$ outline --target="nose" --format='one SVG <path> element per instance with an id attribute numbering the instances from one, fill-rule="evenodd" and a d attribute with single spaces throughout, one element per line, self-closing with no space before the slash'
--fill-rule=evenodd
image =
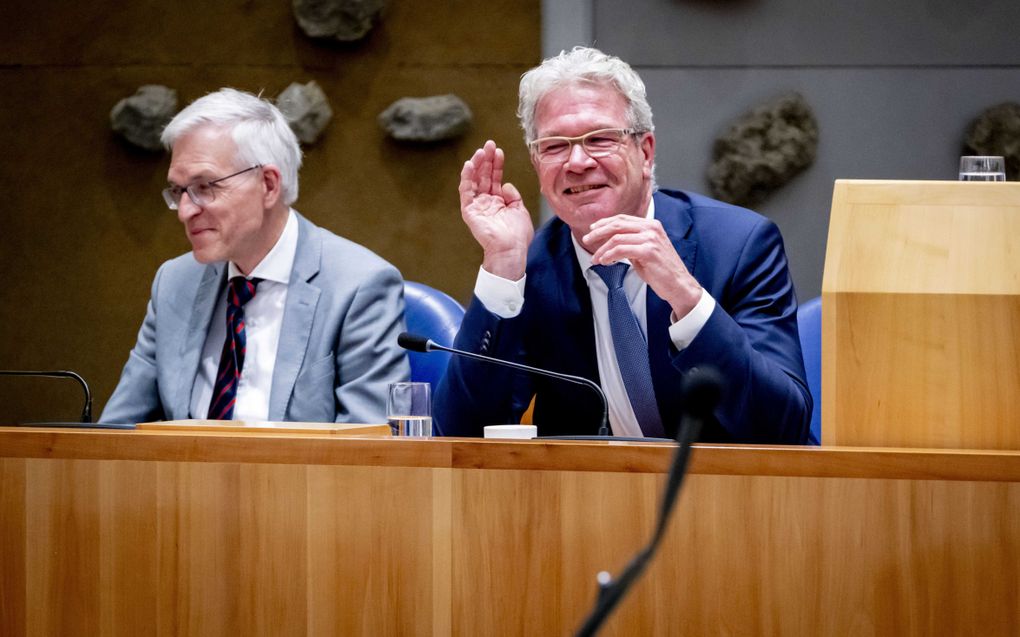
<path id="1" fill-rule="evenodd" d="M 573 171 L 584 171 L 594 166 L 597 162 L 587 152 L 581 143 L 576 142 L 571 145 L 566 163 L 566 169 Z"/>
<path id="2" fill-rule="evenodd" d="M 192 200 L 189 193 L 186 191 L 182 193 L 177 210 L 179 220 L 183 223 L 198 214 L 202 209 L 199 205 L 195 204 Z"/>

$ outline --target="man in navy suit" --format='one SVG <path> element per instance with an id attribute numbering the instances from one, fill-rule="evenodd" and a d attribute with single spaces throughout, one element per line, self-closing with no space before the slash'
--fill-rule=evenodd
<path id="1" fill-rule="evenodd" d="M 811 405 L 797 332 L 795 295 L 780 234 L 774 223 L 753 212 L 684 191 L 658 190 L 654 178 L 655 131 L 642 80 L 625 62 L 594 49 L 580 47 L 543 62 L 522 77 L 518 113 L 543 194 L 557 216 L 536 233 L 516 187 L 503 181 L 504 153 L 490 140 L 464 164 L 459 187 L 462 217 L 484 252 L 473 299 L 455 343 L 460 348 L 598 381 L 608 397 L 611 432 L 619 436 L 676 436 L 682 413 L 681 381 L 685 373 L 699 366 L 713 366 L 724 377 L 724 397 L 700 439 L 719 442 L 806 443 Z M 480 435 L 484 425 L 517 422 L 534 397 L 534 418 L 540 435 L 596 433 L 602 408 L 589 389 L 454 356 L 436 394 L 436 427 L 445 435 Z"/>
<path id="2" fill-rule="evenodd" d="M 297 197 L 301 150 L 281 111 L 264 99 L 232 89 L 223 89 L 194 101 L 168 124 L 161 137 L 172 153 L 164 199 L 184 226 L 193 251 L 164 263 L 156 274 L 146 315 L 117 387 L 101 415 L 102 422 L 130 422 L 188 418 L 261 421 L 384 422 L 388 383 L 408 379 L 408 358 L 395 342 L 404 325 L 403 282 L 397 269 L 367 249 L 316 226 L 290 207 Z"/>

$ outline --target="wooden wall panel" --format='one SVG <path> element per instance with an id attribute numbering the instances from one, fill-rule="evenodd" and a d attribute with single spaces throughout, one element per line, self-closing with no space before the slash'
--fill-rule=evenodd
<path id="1" fill-rule="evenodd" d="M 467 301 L 482 254 L 461 221 L 456 187 L 462 163 L 489 137 L 508 148 L 508 174 L 537 218 L 539 194 L 515 115 L 518 76 L 539 61 L 539 0 L 497 0 L 485 3 L 411 1 L 390 3 L 379 26 L 362 43 L 346 45 L 310 42 L 297 28 L 288 2 L 254 3 L 231 0 L 167 5 L 149 0 L 72 5 L 56 0 L 0 4 L 0 172 L 5 202 L 0 208 L 0 274 L 7 283 L 0 292 L 0 366 L 14 368 L 72 368 L 92 384 L 97 417 L 114 387 L 143 317 L 152 279 L 159 264 L 190 249 L 180 224 L 158 196 L 165 184 L 168 156 L 131 149 L 109 130 L 109 111 L 142 84 L 164 84 L 177 90 L 181 106 L 225 85 L 275 96 L 292 82 L 317 81 L 329 98 L 335 115 L 322 140 L 306 150 L 297 209 L 316 223 L 367 246 L 393 262 L 407 278 L 436 286 Z M 460 95 L 474 112 L 474 125 L 463 138 L 425 148 L 389 141 L 375 119 L 396 98 L 447 93 Z M 74 419 L 81 411 L 80 397 L 71 383 L 0 378 L 0 415 L 6 421 Z M 498 37 L 485 25 L 499 24 Z"/>

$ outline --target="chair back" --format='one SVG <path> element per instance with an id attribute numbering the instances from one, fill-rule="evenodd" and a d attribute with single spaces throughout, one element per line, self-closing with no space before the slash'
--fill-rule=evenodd
<path id="1" fill-rule="evenodd" d="M 813 407 L 810 426 L 811 444 L 820 445 L 821 434 L 821 297 L 816 297 L 799 305 L 797 315 L 799 334 L 805 366 L 805 370 L 810 392 L 813 399 Z"/>
<path id="2" fill-rule="evenodd" d="M 404 286 L 405 308 L 405 319 L 408 333 L 424 336 L 443 346 L 452 346 L 465 312 L 464 308 L 454 299 L 445 293 L 421 283 L 405 281 Z M 433 392 L 445 372 L 450 355 L 443 352 L 422 353 L 418 352 L 408 352 L 412 381 L 427 382 L 431 383 Z"/>

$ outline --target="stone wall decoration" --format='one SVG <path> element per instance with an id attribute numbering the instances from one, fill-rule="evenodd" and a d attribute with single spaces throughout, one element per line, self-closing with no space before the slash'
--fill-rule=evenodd
<path id="1" fill-rule="evenodd" d="M 307 37 L 333 39 L 343 42 L 354 42 L 362 39 L 376 24 L 385 5 L 385 0 L 293 0 L 293 12 L 300 27 Z"/>
<path id="2" fill-rule="evenodd" d="M 706 174 L 714 197 L 730 203 L 747 206 L 757 205 L 813 163 L 816 156 L 819 132 L 817 121 L 810 107 L 800 94 L 791 93 L 762 104 L 738 119 L 714 143 L 712 161 Z"/>
<path id="3" fill-rule="evenodd" d="M 470 126 L 473 116 L 467 104 L 456 95 L 448 94 L 419 98 L 406 97 L 398 100 L 385 109 L 378 117 L 379 124 L 396 140 L 415 142 L 433 142 L 455 138 L 464 134 Z"/>
<path id="4" fill-rule="evenodd" d="M 1020 180 L 1020 104 L 1013 102 L 1006 102 L 988 108 L 969 124 L 964 141 L 964 155 L 984 155 L 1003 156 L 1006 164 L 1006 179 L 1012 181 Z"/>
<path id="5" fill-rule="evenodd" d="M 112 129 L 133 145 L 149 151 L 159 151 L 163 149 L 160 137 L 163 129 L 177 111 L 177 92 L 165 86 L 157 85 L 144 85 L 139 88 L 134 95 L 121 100 L 111 109 L 110 118 Z"/>
<path id="6" fill-rule="evenodd" d="M 276 104 L 286 119 L 291 128 L 302 143 L 312 144 L 319 138 L 331 119 L 333 114 L 326 95 L 316 82 L 311 81 L 306 84 L 292 83 L 277 97 Z"/>

